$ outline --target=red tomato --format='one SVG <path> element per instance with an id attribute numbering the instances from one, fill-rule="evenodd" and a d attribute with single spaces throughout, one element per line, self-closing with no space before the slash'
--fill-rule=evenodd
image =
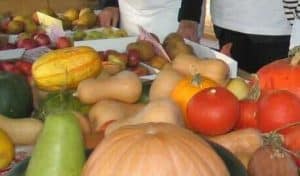
<path id="1" fill-rule="evenodd" d="M 240 100 L 240 117 L 235 127 L 235 129 L 250 128 L 257 128 L 257 121 L 256 117 L 257 113 L 257 102 L 253 100 Z"/>
<path id="2" fill-rule="evenodd" d="M 274 91 L 268 94 L 263 95 L 258 102 L 257 120 L 258 124 L 258 128 L 263 132 L 267 132 L 278 129 L 279 128 L 290 123 L 299 122 L 300 120 L 300 99 L 295 95 L 287 91 L 283 90 L 278 90 L 280 91 Z"/>
<path id="3" fill-rule="evenodd" d="M 15 65 L 22 73 L 26 75 L 26 76 L 31 75 L 31 73 L 32 63 L 26 61 L 20 60 L 19 60 L 15 62 Z"/>
<path id="4" fill-rule="evenodd" d="M 201 133 L 205 135 L 217 135 L 226 133 L 230 131 L 235 125 L 239 118 L 239 101 L 230 91 L 223 87 L 216 87 L 212 88 L 208 88 L 201 91 L 195 94 L 190 100 L 187 106 L 187 123 L 190 124 L 190 128 L 195 131 Z"/>
<path id="5" fill-rule="evenodd" d="M 300 153 L 300 125 L 295 126 L 291 127 L 290 127 L 279 132 L 284 135 L 284 140 L 283 140 L 285 147 L 293 152 L 298 153 L 296 152 Z M 299 168 L 300 166 L 300 158 L 295 158 L 296 162 L 298 166 Z"/>

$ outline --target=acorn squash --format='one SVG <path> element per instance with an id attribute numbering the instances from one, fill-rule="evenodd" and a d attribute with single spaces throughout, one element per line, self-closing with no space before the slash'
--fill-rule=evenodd
<path id="1" fill-rule="evenodd" d="M 0 114 L 4 115 L 8 117 L 14 118 L 29 117 L 33 110 L 33 97 L 31 87 L 26 79 L 26 78 L 21 75 L 16 74 L 7 72 L 0 72 Z"/>

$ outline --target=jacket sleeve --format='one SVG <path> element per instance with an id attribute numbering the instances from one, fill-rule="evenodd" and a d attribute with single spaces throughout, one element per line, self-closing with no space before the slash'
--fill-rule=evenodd
<path id="1" fill-rule="evenodd" d="M 198 22 L 200 21 L 201 12 L 202 10 L 202 6 L 203 0 L 182 0 L 181 6 L 179 10 L 178 19 L 178 21 L 185 20 L 190 20 Z"/>
<path id="2" fill-rule="evenodd" d="M 114 7 L 119 7 L 118 0 L 102 0 L 103 6 L 104 7 L 109 7 L 113 6 Z"/>

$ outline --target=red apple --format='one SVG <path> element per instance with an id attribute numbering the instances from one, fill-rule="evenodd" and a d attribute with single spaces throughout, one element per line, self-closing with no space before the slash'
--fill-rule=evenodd
<path id="1" fill-rule="evenodd" d="M 71 40 L 67 37 L 60 37 L 56 40 L 56 44 L 55 44 L 57 49 L 66 48 L 67 47 L 71 47 L 72 45 L 72 44 Z"/>
<path id="2" fill-rule="evenodd" d="M 17 47 L 20 48 L 25 48 L 26 50 L 38 47 L 38 43 L 33 39 L 29 38 L 24 38 L 26 39 L 19 40 L 17 43 Z"/>
<path id="3" fill-rule="evenodd" d="M 133 49 L 129 49 L 127 53 L 128 59 L 127 65 L 130 67 L 134 67 L 138 66 L 141 60 L 140 54 L 138 50 Z"/>
<path id="4" fill-rule="evenodd" d="M 41 46 L 46 46 L 50 44 L 51 42 L 50 38 L 47 34 L 43 33 L 38 33 L 34 35 L 33 39 Z"/>
<path id="5" fill-rule="evenodd" d="M 142 76 L 150 74 L 149 73 L 148 69 L 142 66 L 138 65 L 139 66 L 131 67 L 130 66 L 129 70 L 135 73 L 139 76 Z"/>

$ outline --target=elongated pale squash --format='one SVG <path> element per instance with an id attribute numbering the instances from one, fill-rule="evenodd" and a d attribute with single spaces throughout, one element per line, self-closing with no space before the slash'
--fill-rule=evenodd
<path id="1" fill-rule="evenodd" d="M 100 73 L 102 66 L 100 55 L 92 48 L 84 46 L 78 47 L 73 47 L 55 50 L 50 52 L 43 55 L 35 61 L 32 67 L 32 73 L 35 83 L 40 89 L 49 91 L 58 90 L 65 88 L 76 88 L 76 87 L 80 81 L 92 77 L 96 77 Z"/>

